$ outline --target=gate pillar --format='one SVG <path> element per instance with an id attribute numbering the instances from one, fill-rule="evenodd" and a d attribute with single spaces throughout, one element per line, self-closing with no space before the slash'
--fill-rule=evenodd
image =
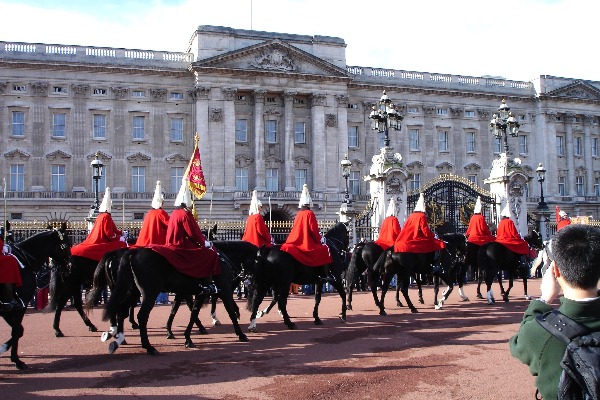
<path id="1" fill-rule="evenodd" d="M 406 185 L 409 175 L 402 162 L 402 156 L 398 153 L 392 153 L 391 148 L 385 147 L 380 149 L 380 153 L 373 157 L 369 175 L 364 177 L 364 181 L 368 182 L 373 210 L 371 221 L 371 226 L 375 227 L 379 227 L 385 217 L 387 205 L 391 197 L 395 197 L 397 206 L 396 215 L 402 225 L 407 217 L 407 204 L 406 200 L 407 194 Z M 370 239 L 375 240 L 377 235 L 374 233 Z"/>
<path id="2" fill-rule="evenodd" d="M 499 218 L 501 211 L 508 202 L 511 213 L 511 217 L 519 233 L 523 236 L 528 234 L 526 201 L 525 190 L 525 186 L 532 178 L 528 176 L 522 167 L 520 158 L 508 158 L 506 153 L 502 153 L 499 158 L 493 161 L 489 179 L 484 180 L 485 183 L 490 185 L 490 191 L 496 199 L 496 218 Z"/>

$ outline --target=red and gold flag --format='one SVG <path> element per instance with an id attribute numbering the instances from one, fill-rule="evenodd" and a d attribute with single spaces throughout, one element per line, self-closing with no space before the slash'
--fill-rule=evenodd
<path id="1" fill-rule="evenodd" d="M 193 153 L 183 178 L 188 181 L 188 186 L 193 195 L 199 200 L 206 194 L 206 183 L 201 164 L 201 159 L 198 146 L 199 138 L 198 133 L 196 133 L 194 138 L 195 142 Z"/>

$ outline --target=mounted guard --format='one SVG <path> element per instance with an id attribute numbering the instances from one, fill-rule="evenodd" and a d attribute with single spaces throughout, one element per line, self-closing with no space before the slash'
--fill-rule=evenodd
<path id="1" fill-rule="evenodd" d="M 530 253 L 529 244 L 520 235 L 511 217 L 509 203 L 507 202 L 501 214 L 501 219 L 498 225 L 496 236 L 496 242 L 501 243 L 510 250 L 521 255 L 526 256 Z"/>
<path id="2" fill-rule="evenodd" d="M 25 307 L 23 303 L 17 295 L 16 288 L 22 286 L 22 279 L 20 269 L 20 264 L 16 257 L 11 254 L 11 250 L 9 246 L 5 244 L 3 238 L 0 236 L 0 247 L 2 250 L 2 254 L 0 254 L 0 312 L 7 312 Z"/>
<path id="3" fill-rule="evenodd" d="M 154 244 L 161 245 L 165 244 L 166 240 L 166 236 L 169 220 L 169 216 L 167 212 L 163 210 L 164 198 L 161 188 L 161 182 L 157 180 L 154 196 L 151 205 L 152 209 L 148 211 L 143 221 L 139 235 L 135 245 L 137 247 L 146 247 Z"/>
<path id="4" fill-rule="evenodd" d="M 421 193 L 418 201 L 412 214 L 409 216 L 395 242 L 394 247 L 394 252 L 411 253 L 425 253 L 434 252 L 445 248 L 444 242 L 436 237 L 436 236 L 431 230 L 428 225 L 427 217 L 425 213 L 425 203 L 423 193 Z"/>
<path id="5" fill-rule="evenodd" d="M 401 227 L 397 217 L 396 216 L 396 203 L 394 197 L 392 197 L 389 202 L 385 218 L 382 223 L 377 240 L 374 242 L 379 246 L 384 250 L 385 250 L 393 246 L 398 236 L 401 232 Z"/>
<path id="6" fill-rule="evenodd" d="M 257 191 L 254 189 L 249 211 L 249 216 L 246 222 L 245 230 L 243 235 L 242 240 L 253 244 L 258 247 L 264 246 L 269 247 L 273 245 L 273 240 L 271 236 L 261 213 L 262 211 L 262 202 L 257 197 Z"/>
<path id="7" fill-rule="evenodd" d="M 565 211 L 561 210 L 559 206 L 556 206 L 556 212 L 557 232 L 561 229 L 571 224 L 571 223 L 570 219 Z"/>

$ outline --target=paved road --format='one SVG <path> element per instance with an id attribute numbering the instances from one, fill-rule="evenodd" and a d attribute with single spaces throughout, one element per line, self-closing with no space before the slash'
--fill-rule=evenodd
<path id="1" fill-rule="evenodd" d="M 167 340 L 163 326 L 169 310 L 169 306 L 157 306 L 151 315 L 149 336 L 161 355 L 150 357 L 140 348 L 137 333 L 128 329 L 127 344 L 112 355 L 107 354 L 107 344 L 99 341 L 99 333 L 89 333 L 74 310 L 64 311 L 61 328 L 67 337 L 55 339 L 51 326 L 52 316 L 35 311 L 28 313 L 25 319 L 25 334 L 20 347 L 22 360 L 31 368 L 25 372 L 17 371 L 4 353 L 0 359 L 0 391 L 2 399 L 77 398 L 85 395 L 89 399 L 313 399 L 478 399 L 531 399 L 534 392 L 533 380 L 526 367 L 510 356 L 507 341 L 516 330 L 528 302 L 522 298 L 522 283 L 518 281 L 511 302 L 488 306 L 485 300 L 476 300 L 474 284 L 466 285 L 471 302 L 459 302 L 458 294 L 454 292 L 442 310 L 435 311 L 431 305 L 433 297 L 432 287 L 425 287 L 426 305 L 419 305 L 419 313 L 411 314 L 407 308 L 396 308 L 391 295 L 386 298 L 388 317 L 379 316 L 369 293 L 354 293 L 354 310 L 348 313 L 348 322 L 344 324 L 337 318 L 341 300 L 334 294 L 325 294 L 320 313 L 325 325 L 316 327 L 312 322 L 312 297 L 292 294 L 289 303 L 289 312 L 299 329 L 288 331 L 276 311 L 258 320 L 259 334 L 249 334 L 250 343 L 238 342 L 222 307 L 217 308 L 222 326 L 210 326 L 209 310 L 202 309 L 201 318 L 210 335 L 194 335 L 196 349 L 184 349 L 182 334 L 189 313 L 182 309 L 174 322 L 176 340 Z M 100 327 L 105 329 L 106 323 L 101 322 L 101 309 L 96 309 L 90 317 Z M 539 279 L 530 282 L 530 294 L 539 296 Z M 242 309 L 243 330 L 247 330 L 249 313 Z M 6 324 L 0 326 L 2 340 L 9 334 Z M 411 290 L 412 299 L 416 302 L 416 292 Z"/>

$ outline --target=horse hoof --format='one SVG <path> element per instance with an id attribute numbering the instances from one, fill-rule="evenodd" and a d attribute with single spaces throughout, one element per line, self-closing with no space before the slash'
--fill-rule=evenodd
<path id="1" fill-rule="evenodd" d="M 421 298 L 418 300 L 420 304 L 424 304 L 424 300 Z"/>
<path id="2" fill-rule="evenodd" d="M 532 296 L 526 295 L 525 294 L 525 299 L 528 300 L 532 300 Z"/>
<path id="3" fill-rule="evenodd" d="M 217 326 L 221 325 L 221 322 L 219 320 L 215 319 L 212 320 L 212 324 L 213 326 Z"/>
<path id="4" fill-rule="evenodd" d="M 291 330 L 295 330 L 296 328 L 296 324 L 294 323 L 289 323 L 291 324 L 287 325 L 288 329 Z"/>
<path id="5" fill-rule="evenodd" d="M 132 322 L 131 327 L 134 330 L 138 330 L 139 328 L 139 324 L 135 323 L 133 323 Z"/>
<path id="6" fill-rule="evenodd" d="M 437 303 L 434 307 L 435 310 L 441 310 L 442 308 L 442 306 L 438 304 Z"/>
<path id="7" fill-rule="evenodd" d="M 318 319 L 315 319 L 314 324 L 317 325 L 323 325 L 323 324 L 322 320 Z"/>
<path id="8" fill-rule="evenodd" d="M 258 333 L 258 329 L 255 327 L 253 328 L 248 328 L 248 331 L 252 333 Z"/>
<path id="9" fill-rule="evenodd" d="M 28 366 L 23 362 L 19 360 L 14 363 L 16 368 L 19 370 L 27 370 L 28 368 Z"/>
<path id="10" fill-rule="evenodd" d="M 352 310 L 352 306 L 349 304 L 348 303 L 347 310 L 353 311 Z"/>
<path id="11" fill-rule="evenodd" d="M 195 348 L 195 344 L 191 341 L 186 341 L 185 346 L 187 348 Z"/>
<path id="12" fill-rule="evenodd" d="M 100 337 L 101 342 L 105 342 L 111 338 L 112 336 L 113 335 L 109 332 L 103 332 L 101 335 L 101 339 Z"/>
<path id="13" fill-rule="evenodd" d="M 387 316 L 387 314 L 384 310 L 380 310 L 379 315 L 382 316 Z"/>
<path id="14" fill-rule="evenodd" d="M 208 331 L 204 328 L 199 328 L 199 334 L 203 335 L 207 335 L 208 333 Z"/>
<path id="15" fill-rule="evenodd" d="M 97 332 L 98 330 L 96 326 L 92 325 L 89 326 L 89 331 L 92 332 Z"/>
<path id="16" fill-rule="evenodd" d="M 262 311 L 258 311 L 256 314 L 256 317 L 257 319 L 262 317 L 262 316 L 266 314 Z"/>
<path id="17" fill-rule="evenodd" d="M 346 321 L 346 316 L 342 314 L 340 314 L 339 317 L 341 321 L 345 323 Z"/>
<path id="18" fill-rule="evenodd" d="M 505 302 L 509 302 L 509 297 L 507 296 L 503 296 L 503 301 Z"/>
<path id="19" fill-rule="evenodd" d="M 249 342 L 249 338 L 244 334 L 243 333 L 239 335 L 238 338 L 240 342 Z"/>
<path id="20" fill-rule="evenodd" d="M 418 313 L 418 309 L 415 308 L 410 310 L 412 311 L 410 312 L 414 313 Z"/>
<path id="21" fill-rule="evenodd" d="M 168 333 L 167 338 L 168 339 L 175 339 L 175 337 L 172 333 Z"/>
<path id="22" fill-rule="evenodd" d="M 118 349 L 119 345 L 116 341 L 115 342 L 111 342 L 109 345 L 109 354 L 112 354 Z"/>
<path id="23" fill-rule="evenodd" d="M 483 296 L 481 294 L 477 294 L 477 298 L 479 299 L 483 299 Z"/>
<path id="24" fill-rule="evenodd" d="M 461 297 L 461 301 L 464 302 L 470 301 L 468 297 L 464 296 L 466 297 Z"/>
<path id="25" fill-rule="evenodd" d="M 402 303 L 398 301 L 397 303 L 397 307 L 404 307 L 403 303 Z"/>
<path id="26" fill-rule="evenodd" d="M 149 355 L 153 355 L 154 356 L 159 354 L 159 352 L 153 347 L 149 347 L 147 350 L 147 354 Z"/>
<path id="27" fill-rule="evenodd" d="M 62 331 L 58 330 L 56 331 L 55 332 L 55 337 L 59 338 L 60 337 L 64 337 L 64 333 L 63 335 Z"/>

